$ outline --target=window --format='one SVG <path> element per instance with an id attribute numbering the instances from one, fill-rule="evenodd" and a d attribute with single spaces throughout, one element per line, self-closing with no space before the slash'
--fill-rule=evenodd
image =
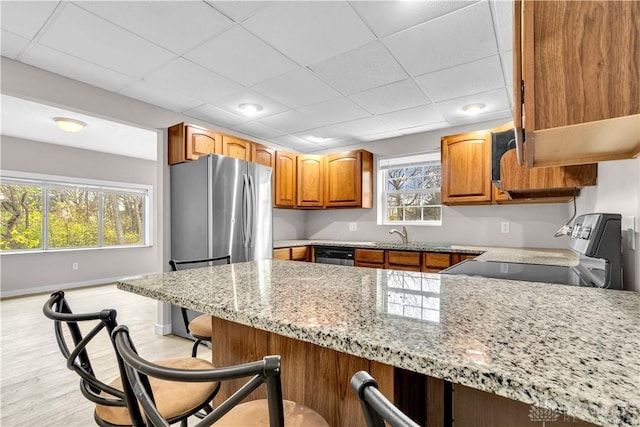
<path id="1" fill-rule="evenodd" d="M 386 158 L 379 159 L 378 168 L 378 224 L 441 225 L 441 167 L 440 156 L 439 152 L 400 157 Z"/>
<path id="2" fill-rule="evenodd" d="M 0 180 L 0 251 L 4 252 L 135 246 L 149 245 L 150 187 L 133 184 L 112 183 L 57 177 L 26 177 L 20 173 L 6 173 Z"/>

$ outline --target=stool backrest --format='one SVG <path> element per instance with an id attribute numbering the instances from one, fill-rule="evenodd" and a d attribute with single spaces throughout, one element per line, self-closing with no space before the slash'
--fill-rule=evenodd
<path id="1" fill-rule="evenodd" d="M 351 387 L 356 392 L 359 397 L 366 423 L 368 427 L 385 427 L 385 422 L 392 427 L 421 427 L 412 420 L 392 403 L 379 391 L 377 383 L 373 377 L 364 371 L 359 371 L 351 378 Z"/>
<path id="2" fill-rule="evenodd" d="M 119 356 L 125 371 L 122 375 L 128 380 L 124 382 L 125 395 L 130 403 L 131 416 L 135 426 L 145 426 L 139 407 L 144 411 L 144 418 L 153 426 L 169 426 L 156 407 L 149 385 L 149 376 L 169 381 L 190 382 L 208 382 L 221 381 L 249 377 L 247 382 L 193 427 L 209 426 L 221 418 L 262 384 L 266 384 L 270 427 L 284 427 L 284 417 L 280 371 L 280 356 L 265 356 L 263 360 L 239 365 L 202 370 L 188 370 L 164 367 L 148 361 L 139 356 L 136 350 L 126 326 L 119 326 L 114 331 L 112 335 Z"/>
<path id="3" fill-rule="evenodd" d="M 54 321 L 54 331 L 59 349 L 66 360 L 67 367 L 77 373 L 81 379 L 81 392 L 89 400 L 97 404 L 108 406 L 126 406 L 123 392 L 108 385 L 97 378 L 92 367 L 87 346 L 104 328 L 108 337 L 117 325 L 116 319 L 117 313 L 113 308 L 91 313 L 74 314 L 65 298 L 64 292 L 58 291 L 52 294 L 43 307 L 43 312 L 46 317 Z M 85 322 L 93 324 L 93 328 L 84 336 L 79 325 Z M 101 395 L 102 391 L 112 396 L 111 398 Z M 109 344 L 113 345 L 109 337 Z"/>

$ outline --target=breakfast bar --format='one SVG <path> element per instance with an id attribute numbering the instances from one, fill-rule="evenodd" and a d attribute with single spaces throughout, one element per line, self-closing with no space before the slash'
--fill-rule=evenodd
<path id="1" fill-rule="evenodd" d="M 214 328 L 213 360 L 219 366 L 259 359 L 269 353 L 281 354 L 284 397 L 303 403 L 320 412 L 334 426 L 363 425 L 357 400 L 349 388 L 349 379 L 357 370 L 368 369 L 379 382 L 382 392 L 408 412 L 423 411 L 421 419 L 427 425 L 443 425 L 443 419 L 453 416 L 458 425 L 535 425 L 530 422 L 570 419 L 575 425 L 640 426 L 640 293 L 506 280 L 272 260 L 263 260 L 141 276 L 119 281 L 117 288 L 212 315 Z M 445 398 L 453 383 L 453 415 Z M 486 420 L 479 424 L 467 420 Z"/>

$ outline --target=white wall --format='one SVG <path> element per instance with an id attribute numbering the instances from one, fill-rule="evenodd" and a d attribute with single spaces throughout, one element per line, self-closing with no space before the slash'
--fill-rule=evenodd
<path id="1" fill-rule="evenodd" d="M 623 269 L 625 289 L 640 291 L 640 235 L 638 231 L 638 225 L 640 214 L 640 158 L 636 159 L 604 162 L 598 163 L 598 185 L 584 190 L 577 201 L 577 210 L 578 214 L 594 212 L 613 213 L 618 213 L 622 215 L 623 238 Z M 631 233 L 626 230 L 630 222 L 631 217 L 635 218 L 635 230 L 636 250 L 631 249 Z"/>

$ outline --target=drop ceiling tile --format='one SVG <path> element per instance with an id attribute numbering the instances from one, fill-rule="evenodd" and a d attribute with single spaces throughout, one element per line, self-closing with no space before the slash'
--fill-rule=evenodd
<path id="1" fill-rule="evenodd" d="M 402 135 L 409 135 L 413 134 L 426 132 L 434 130 L 447 128 L 451 126 L 450 122 L 444 121 L 427 125 L 419 126 L 412 127 L 403 129 L 400 131 Z"/>
<path id="2" fill-rule="evenodd" d="M 505 123 L 509 122 L 513 120 L 513 115 L 511 110 L 506 110 L 502 111 L 489 112 L 484 114 L 480 114 L 475 117 L 465 117 L 455 120 L 450 123 L 451 126 L 460 126 L 468 124 L 474 124 L 478 123 L 503 119 Z"/>
<path id="3" fill-rule="evenodd" d="M 104 89 L 115 92 L 134 82 L 136 80 L 129 76 L 89 62 L 56 50 L 37 44 L 30 47 L 22 56 L 21 61 L 27 64 L 73 79 Z"/>
<path id="4" fill-rule="evenodd" d="M 318 145 L 314 143 L 309 142 L 295 136 L 291 135 L 284 135 L 280 137 L 271 138 L 274 142 L 286 147 L 290 148 L 295 151 L 302 152 L 309 152 L 316 151 L 324 149 Z"/>
<path id="5" fill-rule="evenodd" d="M 389 132 L 385 132 L 374 134 L 361 136 L 357 138 L 361 141 L 369 142 L 374 141 L 375 141 L 402 136 L 402 133 L 398 131 L 390 131 Z"/>
<path id="6" fill-rule="evenodd" d="M 222 1 L 206 1 L 223 14 L 236 22 L 241 22 L 253 15 L 262 8 L 271 6 L 275 2 L 267 1 L 229 1 L 226 0 Z"/>
<path id="7" fill-rule="evenodd" d="M 177 112 L 181 112 L 195 108 L 203 104 L 203 102 L 183 95 L 172 90 L 151 85 L 143 81 L 136 81 L 118 92 L 123 95 Z"/>
<path id="8" fill-rule="evenodd" d="M 395 129 L 399 130 L 412 127 L 427 125 L 444 122 L 445 119 L 434 105 L 427 105 L 385 114 L 378 116 L 381 119 L 386 123 Z"/>
<path id="9" fill-rule="evenodd" d="M 233 129 L 244 134 L 251 136 L 262 139 L 270 139 L 281 136 L 285 133 L 284 132 L 274 129 L 261 123 L 255 121 L 251 121 L 233 127 Z"/>
<path id="10" fill-rule="evenodd" d="M 265 96 L 250 90 L 246 89 L 229 95 L 216 101 L 214 105 L 230 113 L 245 117 L 248 120 L 254 120 L 280 113 L 289 109 L 285 106 Z M 261 106 L 262 110 L 253 115 L 250 115 L 240 110 L 238 106 L 245 103 L 256 104 Z"/>
<path id="11" fill-rule="evenodd" d="M 509 1 L 491 1 L 490 3 L 493 16 L 494 16 L 494 26 L 500 51 L 507 51 L 513 49 L 513 2 Z"/>
<path id="12" fill-rule="evenodd" d="M 370 114 L 352 101 L 345 97 L 342 97 L 320 103 L 303 107 L 298 109 L 299 112 L 308 117 L 314 117 L 323 124 L 328 124 L 339 123 L 369 116 Z"/>
<path id="13" fill-rule="evenodd" d="M 281 113 L 258 120 L 261 123 L 286 133 L 293 133 L 321 126 L 323 123 L 316 118 L 306 116 L 294 110 L 290 110 L 285 112 Z"/>
<path id="14" fill-rule="evenodd" d="M 185 57 L 217 73 L 246 86 L 251 86 L 259 82 L 269 79 L 298 68 L 296 64 L 240 26 L 236 26 L 207 42 L 185 55 Z"/>
<path id="15" fill-rule="evenodd" d="M 183 114 L 187 116 L 199 119 L 224 127 L 230 128 L 247 121 L 246 118 L 235 115 L 227 112 L 211 105 L 204 105 L 185 111 Z"/>
<path id="16" fill-rule="evenodd" d="M 461 1 L 350 1 L 351 5 L 361 17 L 379 37 L 383 37 L 418 24 L 428 21 L 474 3 L 474 1 Z"/>
<path id="17" fill-rule="evenodd" d="M 58 2 L 50 1 L 7 1 L 3 0 L 0 3 L 1 28 L 6 30 L 29 40 L 33 39 L 42 28 L 58 5 Z"/>
<path id="18" fill-rule="evenodd" d="M 309 65 L 350 50 L 374 40 L 376 38 L 354 11 L 346 2 L 328 1 L 302 2 L 288 1 L 279 3 L 261 11 L 244 22 L 243 26 L 301 65 Z"/>
<path id="19" fill-rule="evenodd" d="M 186 96 L 209 103 L 213 103 L 217 100 L 238 91 L 242 90 L 242 86 L 223 77 L 216 74 L 209 70 L 183 58 L 179 58 L 152 72 L 143 79 L 149 84 L 172 90 L 179 92 Z"/>
<path id="20" fill-rule="evenodd" d="M 316 144 L 320 146 L 326 146 L 333 143 L 337 141 L 342 141 L 352 139 L 349 135 L 338 131 L 332 127 L 326 126 L 299 132 L 293 135 L 304 140 L 308 142 Z M 324 138 L 324 141 L 318 141 L 317 138 Z"/>
<path id="21" fill-rule="evenodd" d="M 492 55 L 497 54 L 497 46 L 490 9 L 487 2 L 481 2 L 388 37 L 384 41 L 391 52 L 399 61 L 409 73 L 415 76 L 450 67 Z"/>
<path id="22" fill-rule="evenodd" d="M 382 114 L 394 111 L 406 109 L 430 103 L 430 102 L 419 87 L 411 80 L 408 79 L 402 81 L 379 87 L 351 95 L 350 98 L 368 111 L 373 114 Z"/>
<path id="23" fill-rule="evenodd" d="M 456 98 L 476 93 L 485 92 L 505 86 L 500 57 L 499 55 L 495 55 L 480 60 L 422 75 L 416 78 L 417 83 L 421 86 L 433 102 L 438 102 L 449 99 Z"/>
<path id="24" fill-rule="evenodd" d="M 501 63 L 504 76 L 507 87 L 513 87 L 513 51 L 507 51 L 500 54 Z"/>
<path id="25" fill-rule="evenodd" d="M 183 54 L 233 25 L 232 21 L 204 2 L 186 1 L 83 1 L 78 4 L 84 9 L 88 10 L 101 17 L 177 54 Z"/>
<path id="26" fill-rule="evenodd" d="M 258 84 L 252 87 L 252 89 L 280 102 L 292 108 L 295 108 L 339 97 L 341 95 L 313 74 L 304 68 L 300 68 L 280 76 Z"/>
<path id="27" fill-rule="evenodd" d="M 66 53 L 112 70 L 138 78 L 175 57 L 172 53 L 149 42 L 87 11 L 69 3 L 42 36 L 39 41 L 43 45 Z"/>
<path id="28" fill-rule="evenodd" d="M 385 132 L 390 132 L 394 130 L 376 117 L 369 117 L 360 119 L 338 124 L 332 125 L 332 128 L 341 133 L 360 139 L 360 137 L 373 134 L 379 134 Z"/>
<path id="29" fill-rule="evenodd" d="M 457 120 L 469 120 L 482 121 L 476 119 L 481 115 L 470 115 L 461 109 L 466 105 L 478 103 L 485 104 L 485 109 L 481 112 L 484 115 L 494 112 L 506 111 L 510 108 L 505 87 L 500 89 L 491 91 L 440 102 L 435 104 L 438 110 L 446 119 L 450 124 Z"/>
<path id="30" fill-rule="evenodd" d="M 408 77 L 402 68 L 395 59 L 378 40 L 350 51 L 330 58 L 310 66 L 310 69 L 335 88 L 345 94 L 351 94 L 401 80 Z"/>
<path id="31" fill-rule="evenodd" d="M 3 57 L 14 59 L 29 45 L 30 42 L 31 41 L 23 37 L 10 32 L 3 29 L 1 32 L 0 41 L 0 53 Z"/>

